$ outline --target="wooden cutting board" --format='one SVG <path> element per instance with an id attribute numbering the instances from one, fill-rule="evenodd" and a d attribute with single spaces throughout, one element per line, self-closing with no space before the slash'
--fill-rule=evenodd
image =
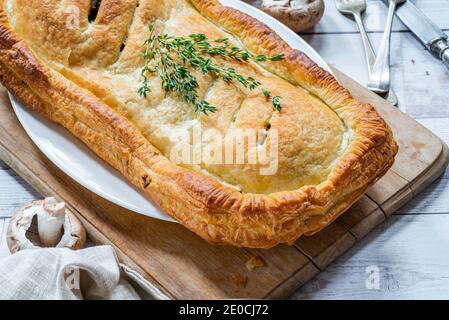
<path id="1" fill-rule="evenodd" d="M 28 137 L 19 123 L 10 105 L 5 89 L 0 87 L 0 158 L 10 166 L 44 196 L 54 196 L 66 202 L 82 220 L 92 241 L 98 244 L 109 244 L 115 247 L 121 261 L 140 272 L 143 276 L 172 298 L 183 299 L 250 298 L 283 298 L 307 281 L 334 260 L 416 194 L 442 174 L 449 161 L 448 147 L 437 137 L 418 123 L 335 69 L 336 77 L 360 100 L 374 105 L 392 127 L 400 148 L 394 167 L 349 210 L 327 228 L 312 237 L 302 237 L 292 246 L 281 245 L 269 250 L 258 250 L 210 245 L 178 224 L 165 222 L 139 215 L 119 207 L 97 196 L 69 178 L 51 163 L 37 148 Z M 250 271 L 246 265 L 253 256 L 263 259 L 264 266 Z"/>

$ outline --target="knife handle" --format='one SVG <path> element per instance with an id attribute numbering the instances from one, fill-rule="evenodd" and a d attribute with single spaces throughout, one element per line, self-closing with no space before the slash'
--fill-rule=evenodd
<path id="1" fill-rule="evenodd" d="M 449 46 L 443 53 L 441 58 L 443 62 L 449 70 Z"/>
<path id="2" fill-rule="evenodd" d="M 440 58 L 448 69 L 449 69 L 449 46 L 446 39 L 438 39 L 436 40 L 430 44 L 430 48 L 431 52 L 435 54 L 438 58 Z"/>

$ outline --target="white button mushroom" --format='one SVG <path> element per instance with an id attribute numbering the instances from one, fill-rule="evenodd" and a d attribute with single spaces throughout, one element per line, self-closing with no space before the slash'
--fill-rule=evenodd
<path id="1" fill-rule="evenodd" d="M 320 20 L 324 12 L 324 4 L 323 0 L 262 0 L 261 9 L 285 24 L 295 32 L 299 32 L 312 27 Z"/>
<path id="2" fill-rule="evenodd" d="M 60 248 L 64 247 L 76 250 L 84 247 L 86 239 L 86 235 L 85 230 L 81 223 L 71 211 L 67 209 L 64 202 L 58 202 L 55 198 L 51 197 L 43 200 L 36 200 L 26 204 L 15 213 L 12 218 L 8 228 L 7 237 L 8 245 L 12 253 L 22 250 L 43 247 L 56 247 Z"/>

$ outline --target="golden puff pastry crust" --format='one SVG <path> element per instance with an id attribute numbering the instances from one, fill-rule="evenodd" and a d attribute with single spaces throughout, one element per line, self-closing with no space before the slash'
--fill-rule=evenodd
<path id="1" fill-rule="evenodd" d="M 98 155 L 140 188 L 166 212 L 188 228 L 209 242 L 246 247 L 268 248 L 281 243 L 292 244 L 299 236 L 314 234 L 329 224 L 347 209 L 392 166 L 397 149 L 391 130 L 371 105 L 359 102 L 327 72 L 319 67 L 303 53 L 289 47 L 275 32 L 259 21 L 234 9 L 222 6 L 217 0 L 101 0 L 98 12 L 92 12 L 92 0 L 0 0 L 0 81 L 29 107 L 68 129 Z M 199 93 L 218 108 L 217 112 L 207 116 L 198 114 L 177 96 L 163 92 L 158 77 L 151 78 L 152 90 L 146 99 L 138 95 L 143 45 L 148 37 L 148 24 L 155 24 L 167 34 L 176 35 L 203 33 L 210 39 L 227 38 L 255 55 L 285 54 L 285 59 L 277 62 L 241 63 L 234 61 L 218 61 L 258 80 L 275 95 L 282 96 L 282 111 L 275 111 L 269 101 L 259 93 L 206 76 L 199 78 Z M 266 133 L 262 144 L 271 144 L 276 132 L 277 150 L 277 170 L 272 175 L 260 174 L 261 164 L 176 163 L 170 158 L 180 139 L 174 132 L 184 129 L 190 130 L 196 125 L 221 133 L 231 128 L 258 130 Z M 248 145 L 241 147 L 246 157 L 257 151 L 260 146 Z M 213 141 L 202 142 L 197 147 L 216 146 Z"/>

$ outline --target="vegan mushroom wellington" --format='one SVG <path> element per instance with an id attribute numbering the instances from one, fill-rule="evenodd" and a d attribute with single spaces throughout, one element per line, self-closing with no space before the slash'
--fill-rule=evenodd
<path id="1" fill-rule="evenodd" d="M 254 18 L 212 0 L 63 0 L 1 0 L 0 52 L 0 81 L 30 108 L 63 126 L 82 141 L 100 157 L 140 188 L 166 212 L 208 242 L 247 247 L 268 248 L 281 243 L 292 244 L 299 236 L 314 234 L 336 219 L 391 167 L 398 149 L 390 129 L 372 106 L 358 101 L 329 74 L 301 52 L 291 48 L 271 29 Z"/>

